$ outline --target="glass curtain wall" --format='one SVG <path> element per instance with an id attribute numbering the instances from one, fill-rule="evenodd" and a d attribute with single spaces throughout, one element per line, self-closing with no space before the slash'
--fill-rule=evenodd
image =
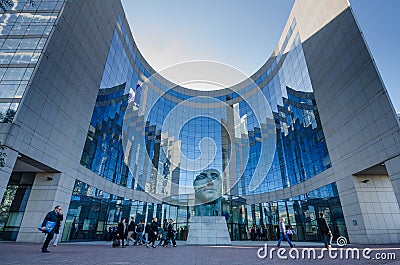
<path id="1" fill-rule="evenodd" d="M 87 138 L 81 159 L 81 164 L 101 176 L 116 184 L 141 191 L 168 197 L 193 195 L 193 180 L 200 172 L 184 169 L 189 167 L 183 158 L 194 159 L 200 156 L 199 144 L 208 137 L 216 144 L 215 157 L 208 167 L 223 172 L 232 153 L 236 155 L 230 173 L 238 179 L 238 183 L 230 190 L 225 191 L 220 213 L 225 216 L 232 240 L 250 240 L 249 231 L 253 225 L 266 231 L 265 238 L 276 239 L 279 217 L 285 217 L 296 232 L 295 240 L 317 240 L 315 217 L 323 210 L 334 231 L 334 236 L 347 235 L 335 183 L 307 194 L 278 201 L 248 205 L 245 201 L 246 196 L 279 190 L 301 183 L 331 167 L 331 163 L 309 74 L 295 19 L 292 23 L 280 51 L 269 59 L 265 65 L 251 77 L 261 90 L 272 109 L 271 124 L 262 124 L 258 121 L 254 110 L 249 102 L 257 99 L 239 96 L 253 94 L 254 86 L 239 87 L 240 94 L 228 88 L 219 93 L 190 90 L 180 87 L 170 88 L 156 77 L 149 86 L 142 85 L 154 72 L 140 54 L 127 31 L 120 16 L 114 32 Z M 115 226 L 124 212 L 130 211 L 138 219 L 150 220 L 152 216 L 172 218 L 177 221 L 178 238 L 186 238 L 188 221 L 194 214 L 192 207 L 131 201 L 108 194 L 94 195 L 90 192 L 76 193 L 71 201 L 72 212 L 67 214 L 70 227 L 77 230 L 71 238 L 71 232 L 64 232 L 64 240 L 75 239 L 86 240 L 94 237 L 94 230 L 97 237 L 107 238 L 106 234 L 110 226 Z M 257 189 L 250 191 L 249 186 L 255 171 L 267 161 L 261 157 L 265 135 L 268 130 L 275 130 L 277 143 L 272 164 Z M 122 127 L 124 118 L 129 120 L 127 151 L 122 148 Z M 176 107 L 184 101 L 199 103 L 204 108 L 194 108 L 188 103 L 183 111 L 176 111 Z M 110 209 L 107 215 L 100 214 L 100 209 Z M 173 130 L 184 121 L 178 134 Z M 204 114 L 212 111 L 213 119 Z M 127 115 L 130 106 L 134 110 Z M 91 210 L 91 204 L 98 205 Z M 318 197 L 315 193 L 326 194 Z M 145 121 L 143 113 L 148 114 Z"/>
<path id="2" fill-rule="evenodd" d="M 110 240 L 110 229 L 116 227 L 122 218 L 128 218 L 134 216 L 136 224 L 143 220 L 146 224 L 151 222 L 153 217 L 158 217 L 159 222 L 166 218 L 172 218 L 175 222 L 177 232 L 177 239 L 182 240 L 186 240 L 189 215 L 188 207 L 183 207 L 164 204 L 157 204 L 133 200 L 120 197 L 106 193 L 87 184 L 77 180 L 74 187 L 73 193 L 64 226 L 62 241 L 71 241 Z"/>
<path id="3" fill-rule="evenodd" d="M 333 233 L 334 239 L 340 236 L 347 236 L 347 232 L 335 182 L 303 195 L 283 200 L 248 205 L 244 198 L 236 196 L 224 196 L 221 205 L 221 212 L 226 220 L 231 240 L 277 240 L 279 235 L 278 226 L 280 217 L 285 217 L 287 221 L 287 226 L 295 230 L 294 240 L 305 241 L 315 241 L 321 239 L 317 232 L 317 225 L 316 221 L 320 212 L 324 212 L 328 223 Z M 151 222 L 153 217 L 157 217 L 160 227 L 162 220 L 172 218 L 175 222 L 177 232 L 176 239 L 186 241 L 189 230 L 190 217 L 194 215 L 194 207 L 172 205 L 165 203 L 156 204 L 128 199 L 106 193 L 87 184 L 77 180 L 74 187 L 73 193 L 64 226 L 62 241 L 111 240 L 111 231 L 120 222 L 121 218 L 129 218 L 133 215 L 136 223 L 143 220 L 146 224 Z M 252 226 L 258 229 L 262 228 L 265 232 L 265 236 L 257 235 L 253 239 L 250 234 Z"/>
<path id="4" fill-rule="evenodd" d="M 0 11 L 0 122 L 6 123 L 12 122 L 14 117 L 34 70 L 45 47 L 46 42 L 49 37 L 64 4 L 64 0 L 36 0 L 32 2 L 24 0 L 11 0 L 12 6 L 5 11 Z"/>
<path id="5" fill-rule="evenodd" d="M 249 104 L 254 98 L 242 98 L 237 92 L 227 89 L 222 93 L 192 91 L 179 87 L 168 88 L 156 79 L 152 79 L 153 85 L 143 89 L 142 84 L 150 75 L 152 71 L 130 39 L 120 16 L 115 29 L 104 71 L 84 150 L 82 154 L 81 164 L 107 179 L 120 185 L 146 192 L 167 196 L 193 193 L 193 179 L 202 172 L 185 170 L 191 167 L 183 157 L 194 160 L 200 156 L 199 144 L 206 138 L 212 139 L 216 146 L 215 159 L 207 166 L 222 173 L 231 162 L 236 164 L 230 168 L 230 175 L 238 179 L 237 185 L 227 193 L 243 196 L 273 191 L 292 186 L 307 180 L 331 167 L 330 157 L 327 149 L 316 103 L 295 19 L 292 23 L 281 50 L 276 56 L 270 58 L 264 67 L 251 77 L 261 89 L 272 110 L 273 117 L 272 124 L 260 124 L 255 115 L 255 111 Z M 258 167 L 263 167 L 266 160 L 261 157 L 263 147 L 266 143 L 264 136 L 268 130 L 275 130 L 277 143 L 272 164 L 258 188 L 250 192 L 248 187 Z M 133 139 L 126 151 L 122 149 L 122 127 L 126 108 L 131 105 L 138 110 L 130 113 L 129 139 Z M 187 100 L 197 102 L 200 95 L 203 109 L 188 106 L 182 111 L 176 111 L 176 107 L 182 102 Z M 182 121 L 188 121 L 182 125 L 178 134 L 174 133 L 174 127 Z M 239 89 L 243 95 L 255 88 L 250 86 Z M 143 112 L 148 113 L 147 120 L 143 120 Z M 231 153 L 235 153 L 235 160 L 230 161 Z M 213 112 L 213 119 L 204 114 Z M 221 107 L 215 107 L 219 102 Z"/>

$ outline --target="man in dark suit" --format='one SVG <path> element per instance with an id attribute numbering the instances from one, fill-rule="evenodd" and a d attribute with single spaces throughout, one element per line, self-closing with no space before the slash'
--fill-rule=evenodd
<path id="1" fill-rule="evenodd" d="M 118 224 L 117 231 L 117 238 L 120 240 L 122 240 L 122 248 L 126 247 L 124 245 L 124 240 L 126 236 L 126 222 L 125 224 L 126 219 L 124 218 L 122 218 L 120 223 Z"/>
<path id="2" fill-rule="evenodd" d="M 167 247 L 168 241 L 172 239 L 173 247 L 176 247 L 175 235 L 176 231 L 174 225 L 174 221 L 171 219 L 169 219 L 169 223 L 167 233 L 167 237 L 165 241 L 164 242 L 163 247 Z"/>
<path id="3" fill-rule="evenodd" d="M 158 232 L 158 221 L 157 217 L 154 217 L 152 222 L 149 228 L 149 239 L 146 245 L 147 249 L 149 246 L 149 244 L 151 241 L 153 249 L 157 247 L 154 245 L 157 238 Z"/>
<path id="4" fill-rule="evenodd" d="M 317 223 L 319 232 L 323 238 L 325 247 L 327 249 L 331 247 L 332 235 L 331 231 L 325 218 L 324 219 L 324 214 L 322 211 L 320 214 L 320 218 L 317 219 Z"/>
<path id="5" fill-rule="evenodd" d="M 42 252 L 46 253 L 51 252 L 48 250 L 48 246 L 51 240 L 53 239 L 55 231 L 59 231 L 59 227 L 63 218 L 63 216 L 61 206 L 56 206 L 53 211 L 48 212 L 42 223 L 42 231 L 45 232 L 46 227 L 46 223 L 49 221 L 54 222 L 56 223 L 55 227 L 49 232 L 48 231 L 46 239 L 42 247 Z"/>
<path id="6" fill-rule="evenodd" d="M 129 240 L 132 240 L 133 244 L 134 244 L 135 241 L 133 237 L 135 230 L 136 225 L 134 219 L 134 218 L 135 217 L 131 216 L 129 225 L 128 225 L 127 242 L 127 246 L 129 246 Z"/>

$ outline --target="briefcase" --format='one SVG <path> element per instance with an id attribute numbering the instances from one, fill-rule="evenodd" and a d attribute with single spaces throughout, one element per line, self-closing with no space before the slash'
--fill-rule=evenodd
<path id="1" fill-rule="evenodd" d="M 42 225 L 41 223 L 38 227 L 38 230 L 44 233 L 49 233 L 55 228 L 56 224 L 56 222 L 48 221 L 47 220 L 46 225 L 44 231 L 42 229 Z"/>

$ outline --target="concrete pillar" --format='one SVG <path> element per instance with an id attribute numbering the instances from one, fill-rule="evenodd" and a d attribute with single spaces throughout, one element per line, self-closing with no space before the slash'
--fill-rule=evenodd
<path id="1" fill-rule="evenodd" d="M 5 150 L 0 150 L 5 153 L 6 153 L 5 161 L 5 165 L 4 167 L 0 167 L 0 204 L 2 200 L 4 193 L 6 189 L 12 172 L 18 156 L 18 152 L 15 151 L 6 147 Z"/>
<path id="2" fill-rule="evenodd" d="M 360 206 L 357 194 L 355 190 L 355 184 L 352 176 L 347 176 L 337 182 L 337 186 L 338 190 L 343 213 L 348 234 L 350 243 L 361 243 L 366 233 L 365 227 Z"/>
<path id="3" fill-rule="evenodd" d="M 397 199 L 397 202 L 400 206 L 400 156 L 397 156 L 385 162 L 385 164 L 390 180 L 391 180 L 394 192 Z"/>
<path id="4" fill-rule="evenodd" d="M 338 187 L 347 229 L 351 243 L 368 244 L 395 244 L 400 243 L 400 210 L 393 188 L 392 183 L 387 175 L 359 175 L 347 178 L 338 183 Z"/>
<path id="5" fill-rule="evenodd" d="M 42 222 L 47 212 L 53 210 L 56 205 L 60 205 L 62 207 L 65 221 L 67 214 L 73 187 L 75 179 L 72 178 L 63 173 L 37 173 L 34 181 L 30 195 L 23 218 L 18 236 L 16 241 L 21 242 L 42 243 L 44 239 L 44 236 L 37 228 Z M 63 222 L 60 232 L 61 234 L 64 222 Z"/>

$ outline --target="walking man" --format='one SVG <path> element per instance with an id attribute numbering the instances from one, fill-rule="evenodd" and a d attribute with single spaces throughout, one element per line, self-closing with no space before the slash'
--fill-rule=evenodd
<path id="1" fill-rule="evenodd" d="M 176 247 L 175 235 L 176 231 L 174 227 L 174 223 L 172 219 L 169 219 L 169 223 L 167 231 L 167 237 L 165 241 L 164 242 L 163 247 L 166 247 L 168 243 L 169 240 L 172 240 L 173 247 Z"/>
<path id="2" fill-rule="evenodd" d="M 144 222 L 142 219 L 138 225 L 137 225 L 136 229 L 137 237 L 136 235 L 136 240 L 134 244 L 135 246 L 139 241 L 139 244 L 146 243 L 147 243 L 145 239 L 143 237 L 144 226 Z"/>
<path id="3" fill-rule="evenodd" d="M 46 253 L 50 252 L 48 249 L 49 244 L 52 239 L 53 239 L 55 231 L 59 231 L 59 226 L 62 220 L 63 220 L 63 216 L 61 206 L 56 206 L 53 211 L 48 212 L 43 221 L 42 226 L 42 231 L 45 232 L 47 222 L 49 221 L 55 223 L 55 225 L 47 234 L 46 240 L 45 241 L 42 247 L 42 252 Z"/>
<path id="4" fill-rule="evenodd" d="M 166 239 L 168 230 L 168 227 L 169 223 L 167 219 L 164 219 L 162 229 L 162 236 L 160 240 L 158 245 L 161 246 L 159 245 L 163 244 Z"/>
<path id="5" fill-rule="evenodd" d="M 151 241 L 153 249 L 157 247 L 154 245 L 157 238 L 158 230 L 158 228 L 157 217 L 154 217 L 152 222 L 149 227 L 149 240 L 147 244 L 146 245 L 147 249 L 149 246 L 149 244 Z"/>
<path id="6" fill-rule="evenodd" d="M 320 218 L 317 219 L 317 223 L 319 232 L 323 238 L 325 248 L 329 248 L 331 247 L 332 235 L 331 231 L 329 227 L 325 218 L 324 219 L 324 214 L 322 211 L 320 214 Z"/>
<path id="7" fill-rule="evenodd" d="M 135 230 L 135 225 L 134 218 L 135 217 L 131 216 L 129 225 L 128 226 L 127 242 L 127 246 L 129 246 L 129 240 L 132 240 L 133 244 L 132 242 L 133 245 L 134 243 L 135 242 L 133 237 L 131 236 L 133 235 Z"/>
<path id="8" fill-rule="evenodd" d="M 284 237 L 286 240 L 289 244 L 291 248 L 294 247 L 294 246 L 290 240 L 286 232 L 285 220 L 286 219 L 282 217 L 281 220 L 280 224 L 279 222 L 280 237 L 278 241 L 277 247 L 280 247 L 281 243 Z"/>
<path id="9" fill-rule="evenodd" d="M 118 240 L 122 240 L 122 248 L 126 247 L 124 245 L 124 241 L 126 234 L 126 222 L 125 224 L 126 219 L 124 218 L 122 218 L 120 223 L 118 224 L 117 231 L 117 238 Z"/>

